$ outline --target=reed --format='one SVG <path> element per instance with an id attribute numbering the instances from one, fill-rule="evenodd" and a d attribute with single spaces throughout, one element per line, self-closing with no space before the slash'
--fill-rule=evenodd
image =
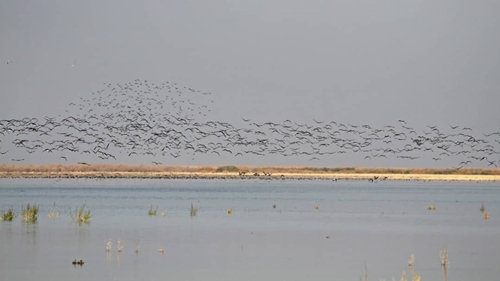
<path id="1" fill-rule="evenodd" d="M 440 251 L 440 255 L 439 255 L 441 262 L 441 264 L 442 266 L 446 266 L 449 262 L 448 255 L 448 250 L 445 249 L 445 250 Z"/>
<path id="2" fill-rule="evenodd" d="M 482 216 L 484 220 L 488 220 L 490 217 L 489 212 L 486 211 L 483 215 L 484 216 Z"/>
<path id="3" fill-rule="evenodd" d="M 2 213 L 0 217 L 0 221 L 12 221 L 16 216 L 13 208 L 9 208 L 7 211 Z"/>
<path id="4" fill-rule="evenodd" d="M 427 210 L 437 210 L 437 207 L 435 205 L 432 205 L 428 206 Z"/>
<path id="5" fill-rule="evenodd" d="M 415 259 L 415 257 L 413 253 L 410 255 L 410 259 L 408 261 L 408 265 L 409 267 L 413 267 Z"/>
<path id="6" fill-rule="evenodd" d="M 33 204 L 34 205 L 30 205 L 29 202 L 27 205 L 22 207 L 22 215 L 23 221 L 27 222 L 31 222 L 33 223 L 37 221 L 39 209 L 39 205 Z"/>
<path id="7" fill-rule="evenodd" d="M 192 217 L 197 216 L 198 208 L 199 207 L 195 207 L 191 202 L 190 215 Z"/>
<path id="8" fill-rule="evenodd" d="M 148 213 L 149 216 L 155 216 L 157 215 L 158 207 L 155 208 L 157 209 L 153 209 L 152 205 L 151 205 L 149 210 Z"/>
<path id="9" fill-rule="evenodd" d="M 48 218 L 59 218 L 60 216 L 60 211 L 56 211 L 55 207 L 55 203 L 54 203 L 52 208 L 50 209 L 48 214 L 47 215 Z"/>
<path id="10" fill-rule="evenodd" d="M 87 208 L 87 210 L 85 210 L 86 206 L 84 203 L 82 206 L 78 208 L 79 207 L 76 208 L 75 213 L 72 213 L 71 216 L 73 220 L 74 221 L 78 223 L 89 223 L 91 218 L 91 210 Z"/>

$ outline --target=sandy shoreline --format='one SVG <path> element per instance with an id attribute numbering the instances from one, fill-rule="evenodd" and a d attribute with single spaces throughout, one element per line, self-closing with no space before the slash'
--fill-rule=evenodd
<path id="1" fill-rule="evenodd" d="M 204 166 L 156 165 L 95 164 L 80 163 L 80 164 L 56 164 L 20 165 L 0 164 L 0 178 L 125 178 L 158 179 L 263 179 L 267 180 L 274 179 L 314 179 L 337 180 L 371 180 L 375 181 L 388 180 L 456 181 L 500 181 L 500 169 L 469 168 L 465 169 L 401 168 L 376 168 L 354 167 L 322 167 L 300 166 L 230 166 L 208 165 Z"/>
<path id="2" fill-rule="evenodd" d="M 4 172 L 0 171 L 0 178 L 78 178 L 87 179 L 91 178 L 100 179 L 253 179 L 272 180 L 297 179 L 313 179 L 336 180 L 374 180 L 378 181 L 387 180 L 401 180 L 406 181 L 410 180 L 429 181 L 500 181 L 500 175 L 469 175 L 453 174 L 449 175 L 427 174 L 401 174 L 379 173 L 288 173 L 271 174 L 271 176 L 260 174 L 256 176 L 253 174 L 239 175 L 239 173 L 193 172 L 98 172 Z"/>

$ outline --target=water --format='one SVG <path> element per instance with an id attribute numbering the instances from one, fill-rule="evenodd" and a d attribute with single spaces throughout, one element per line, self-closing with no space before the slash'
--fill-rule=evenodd
<path id="1" fill-rule="evenodd" d="M 499 275 L 500 239 L 500 190 L 498 183 L 416 182 L 391 181 L 374 183 L 362 181 L 340 181 L 188 180 L 79 180 L 1 179 L 0 184 L 0 211 L 14 207 L 18 216 L 13 222 L 0 222 L 0 280 L 163 280 L 358 280 L 365 275 L 365 262 L 369 280 L 400 278 L 403 270 L 411 277 L 407 262 L 411 253 L 415 254 L 414 270 L 425 280 L 497 280 Z M 37 224 L 23 223 L 19 215 L 23 204 L 40 203 L 40 214 Z M 91 223 L 78 226 L 71 220 L 70 211 L 83 204 L 91 208 Z M 448 248 L 450 262 L 445 273 L 440 265 L 439 251 Z M 490 221 L 482 220 L 479 208 L 483 202 L 490 213 Z M 46 217 L 53 204 L 62 213 L 58 219 Z M 198 216 L 191 218 L 188 213 L 191 203 L 199 208 Z M 124 242 L 123 252 L 117 253 L 116 242 L 120 237 Z M 158 216 L 147 216 L 150 205 L 158 208 Z M 107 255 L 105 248 L 109 238 L 113 243 L 113 250 Z M 72 266 L 74 258 L 85 260 L 84 266 Z M 426 210 L 431 203 L 437 206 L 436 212 Z M 134 250 L 137 243 L 141 246 L 138 255 Z M 225 211 L 230 208 L 234 211 L 230 216 Z M 157 251 L 164 247 L 164 254 Z"/>

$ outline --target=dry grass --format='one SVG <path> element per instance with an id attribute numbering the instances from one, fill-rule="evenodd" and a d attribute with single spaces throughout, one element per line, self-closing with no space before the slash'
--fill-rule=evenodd
<path id="1" fill-rule="evenodd" d="M 55 206 L 55 202 L 53 206 L 51 209 L 50 209 L 47 215 L 48 218 L 59 218 L 60 216 L 60 211 L 56 211 Z"/>
<path id="2" fill-rule="evenodd" d="M 408 265 L 409 267 L 413 267 L 415 259 L 415 257 L 413 253 L 410 255 L 410 259 L 408 261 Z"/>
<path id="3" fill-rule="evenodd" d="M 215 165 L 199 166 L 139 165 L 111 164 L 95 164 L 88 165 L 68 164 L 17 165 L 11 164 L 0 164 L 0 177 L 31 177 L 35 178 L 44 177 L 115 177 L 119 178 L 126 177 L 138 177 L 159 178 L 167 176 L 177 176 L 181 177 L 190 176 L 221 177 L 239 176 L 237 171 L 246 172 L 246 177 L 253 177 L 253 173 L 260 173 L 264 172 L 271 173 L 273 177 L 310 177 L 329 178 L 366 179 L 377 176 L 381 179 L 387 177 L 388 180 L 459 180 L 488 181 L 500 180 L 500 168 L 487 169 L 485 168 L 443 169 L 409 168 L 375 168 L 353 167 L 322 167 L 300 166 L 219 166 Z"/>
<path id="4" fill-rule="evenodd" d="M 441 265 L 444 266 L 445 266 L 449 263 L 448 254 L 448 249 L 447 251 L 446 249 L 441 251 L 439 256 L 441 261 Z"/>

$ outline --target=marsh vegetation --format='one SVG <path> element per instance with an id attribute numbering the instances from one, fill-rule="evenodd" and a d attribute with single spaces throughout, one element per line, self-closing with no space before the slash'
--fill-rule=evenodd
<path id="1" fill-rule="evenodd" d="M 0 221 L 12 221 L 15 217 L 16 216 L 13 208 L 9 208 L 7 211 L 3 212 L 0 216 Z"/>
<path id="2" fill-rule="evenodd" d="M 22 207 L 22 217 L 23 221 L 32 223 L 36 222 L 38 218 L 39 207 L 40 206 L 36 204 L 32 204 L 32 205 L 28 203 L 28 204 Z"/>
<path id="3" fill-rule="evenodd" d="M 73 220 L 74 221 L 80 224 L 83 223 L 89 223 L 91 218 L 91 211 L 89 208 L 88 209 L 84 203 L 81 207 L 77 207 L 74 212 L 75 213 L 71 212 L 71 216 Z"/>
<path id="4" fill-rule="evenodd" d="M 157 209 L 153 209 L 153 206 L 151 205 L 148 211 L 148 215 L 151 216 L 155 216 L 157 215 L 158 207 L 155 208 Z"/>

